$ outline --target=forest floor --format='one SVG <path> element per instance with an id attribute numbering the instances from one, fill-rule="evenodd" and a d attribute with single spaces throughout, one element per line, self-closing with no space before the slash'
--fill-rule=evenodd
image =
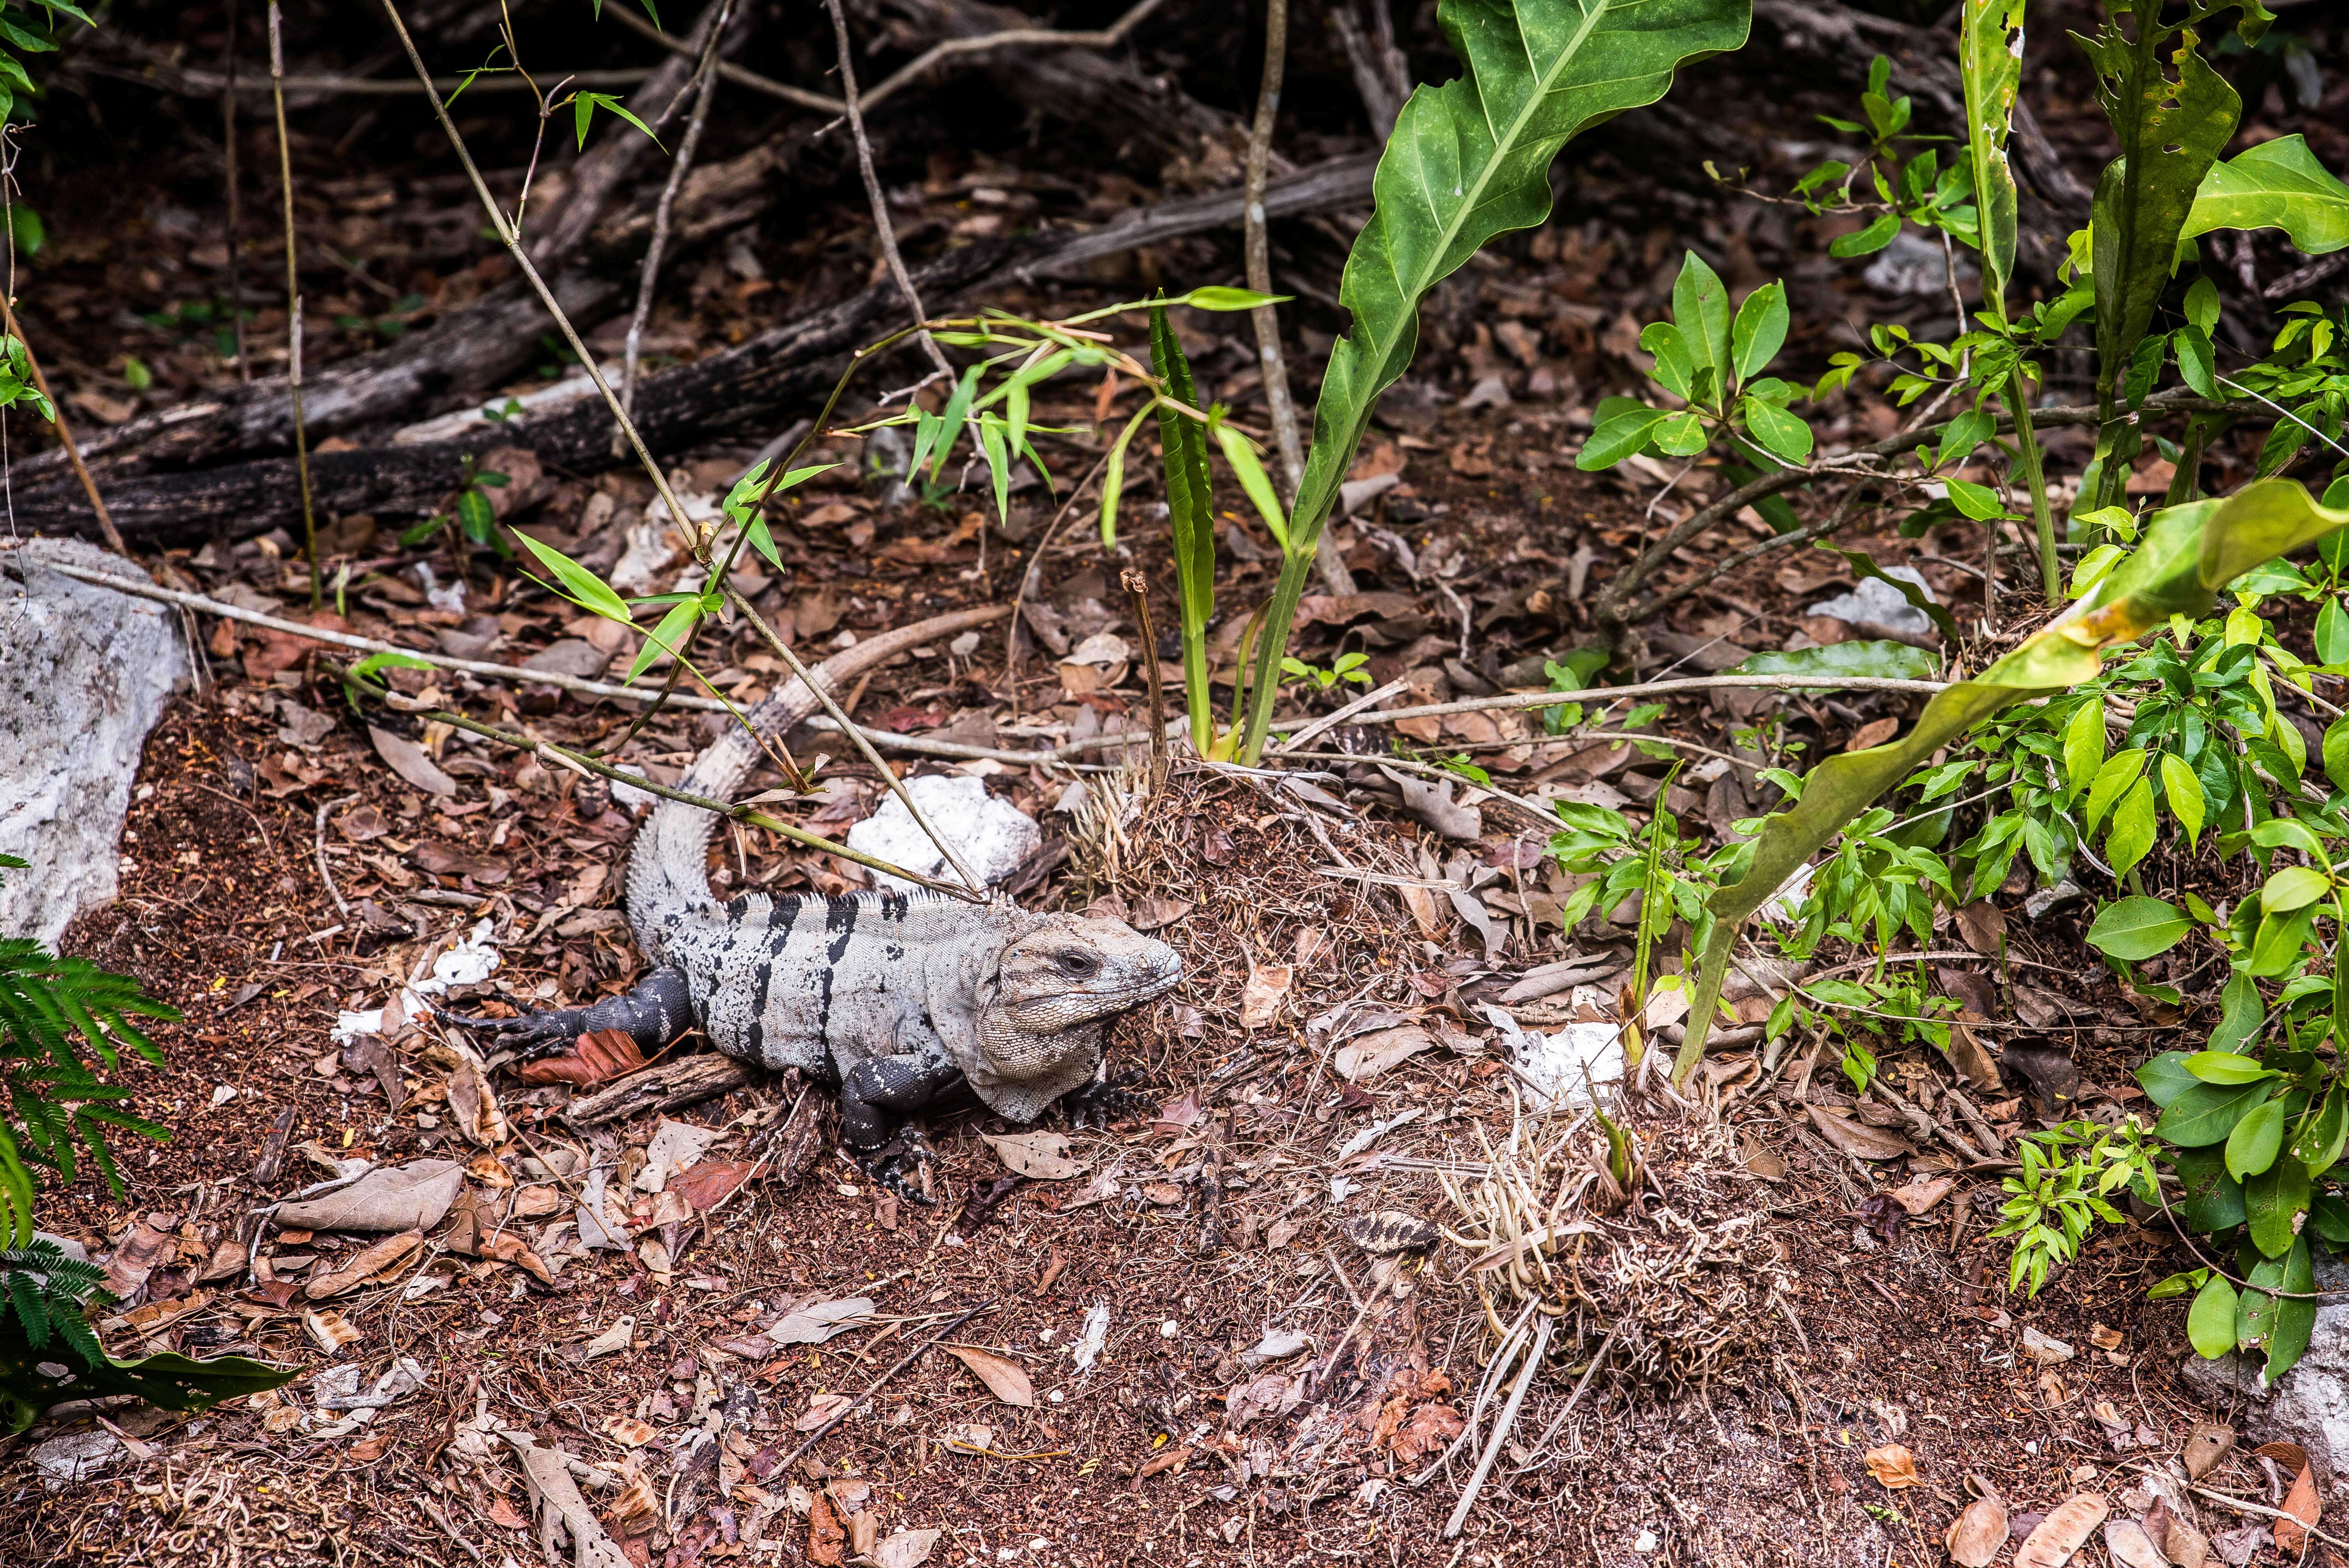
<path id="1" fill-rule="evenodd" d="M 180 1008 L 129 1108 L 174 1130 L 154 1149 L 126 1145 L 127 1200 L 88 1175 L 45 1202 L 44 1223 L 107 1261 L 124 1299 L 105 1332 L 117 1353 L 234 1351 L 302 1369 L 282 1393 L 182 1414 L 66 1415 L 0 1444 L 0 1558 L 31 1564 L 432 1563 L 440 1568 L 573 1558 L 543 1534 L 523 1444 L 576 1460 L 605 1563 L 1884 1564 L 1941 1560 L 1944 1531 L 1978 1494 L 1995 1492 L 2019 1542 L 2045 1511 L 2084 1491 L 2143 1512 L 2143 1467 L 2233 1419 L 2180 1377 L 2185 1313 L 2146 1287 L 2186 1264 L 2168 1233 L 2132 1223 L 2102 1232 L 2033 1298 L 2006 1289 L 2007 1247 L 1988 1236 L 2022 1135 L 2071 1116 L 2109 1120 L 2141 1100 L 2131 1068 L 2208 1032 L 2176 1011 L 2122 994 L 2080 939 L 2084 904 L 2024 914 L 2022 878 L 1990 901 L 2007 916 L 2003 949 L 1937 927 L 1937 978 L 2009 1060 L 2001 1088 L 1968 1089 L 1940 1052 L 1879 1041 L 1881 1087 L 1855 1097 L 1829 1039 L 1721 1042 L 1692 1107 L 1649 1076 L 1621 1099 L 1640 1169 L 1553 1265 L 1572 1272 L 1574 1305 L 1456 1539 L 1507 1272 L 1471 1274 L 1446 1241 L 1425 1253 L 1373 1254 L 1348 1222 L 1395 1213 L 1464 1229 L 1444 1181 L 1545 1146 L 1548 1182 L 1604 1189 L 1604 1130 L 1577 1107 L 1529 1110 L 1511 1061 L 1517 1030 L 1564 1031 L 1613 1006 L 1635 945 L 1627 912 L 1563 931 L 1547 826 L 1521 801 L 1601 804 L 1716 839 L 1775 800 L 1740 750 L 1756 722 L 1775 722 L 1811 759 L 1912 717 L 1919 698 L 1681 696 L 1646 723 L 1691 769 L 1517 713 L 1461 714 L 1401 736 L 1403 756 L 1467 759 L 1506 797 L 1462 787 L 1477 820 L 1445 838 L 1400 809 L 1385 731 L 1341 727 L 1300 789 L 1188 768 L 1128 814 L 1107 807 L 1137 776 L 1019 759 L 907 761 L 906 771 L 965 773 L 1046 824 L 1030 908 L 1101 909 L 1145 926 L 1184 953 L 1181 990 L 1120 1025 L 1112 1064 L 1144 1071 L 1158 1111 L 1102 1131 L 1070 1130 L 1071 1170 L 1009 1181 L 1002 1127 L 980 1114 L 933 1120 L 936 1204 L 882 1194 L 829 1145 L 802 1176 L 771 1180 L 760 1163 L 796 1101 L 765 1079 L 663 1115 L 582 1128 L 567 1086 L 522 1083 L 502 1066 L 481 1089 L 451 1047 L 412 1020 L 371 1033 L 344 1016 L 378 1009 L 460 947 L 494 950 L 495 972 L 451 995 L 465 1007 L 578 1002 L 625 988 L 642 966 L 617 908 L 636 814 L 605 784 L 347 701 L 330 649 L 189 617 L 197 676 L 149 742 L 125 830 L 121 896 L 68 933 L 62 948 L 134 975 Z M 1372 684 L 1403 679 L 1413 701 L 1541 686 L 1544 659 L 1592 635 L 1589 599 L 1717 482 L 1638 460 L 1603 476 L 1573 460 L 1601 396 L 1632 387 L 1639 327 L 1664 314 L 1684 247 L 1702 246 L 1736 293 L 1785 275 L 1796 308 L 1790 357 L 1816 367 L 1873 318 L 1946 332 L 1946 287 L 1917 261 L 1860 271 L 1796 210 L 1651 189 L 1619 145 L 1578 165 L 1556 221 L 1482 256 L 1433 300 L 1414 376 L 1388 395 L 1356 479 L 1392 479 L 1327 544 L 1354 574 L 1354 593 L 1306 601 L 1296 652 L 1317 666 L 1364 654 Z M 1127 500 L 1120 543 L 1104 550 L 1067 487 L 1133 407 L 1113 382 L 1040 394 L 1035 421 L 1067 431 L 1054 490 L 1023 474 L 1002 524 L 969 486 L 900 487 L 904 450 L 827 436 L 812 459 L 843 465 L 792 494 L 782 573 L 746 566 L 746 593 L 799 648 L 825 650 L 957 608 L 1027 601 L 1015 645 L 1001 624 L 896 656 L 848 705 L 863 723 L 1001 752 L 1023 752 L 1143 723 L 1142 645 L 1118 583 L 1138 565 L 1163 624 L 1173 584 L 1149 480 Z M 225 391 L 217 173 L 203 157 L 140 167 L 26 263 L 21 313 L 72 417 L 107 429 Z M 435 150 L 354 175 L 372 121 L 296 138 L 303 229 L 335 265 L 308 281 L 321 359 L 354 356 L 508 278 Z M 422 651 L 600 674 L 616 643 L 490 553 L 362 513 L 322 520 L 336 624 Z M 854 177 L 678 262 L 650 325 L 658 361 L 693 361 L 880 275 Z M 916 255 L 1124 209 L 1142 188 L 1085 165 L 1062 139 L 903 158 L 892 174 L 900 237 Z M 1816 602 L 1851 588 L 1847 564 L 1826 551 L 1777 552 L 1707 583 L 1638 631 L 1626 675 L 1720 670 L 1754 652 L 1848 634 Z M 630 474 L 552 472 L 479 422 L 500 515 L 601 570 L 667 589 L 682 561 Z M 1976 669 L 2043 616 L 2022 539 L 1863 519 L 1837 538 L 1884 565 L 1912 564 L 1961 620 L 1951 665 Z M 266 1222 L 259 1211 L 361 1160 L 465 1161 L 462 1216 L 351 1269 L 372 1236 Z M 301 621 L 314 613 L 287 529 L 140 549 L 174 588 Z M 1081 284 L 1005 286 L 984 303 L 1054 313 L 1237 275 L 1230 236 L 1177 241 L 1097 265 Z M 392 672 L 559 743 L 616 740 L 636 707 L 512 682 Z M 715 846 L 719 890 L 839 892 L 864 874 L 755 830 Z M 1262 378 L 1245 321 L 1181 315 L 1201 393 L 1257 418 Z M 1242 507 L 1226 515 L 1218 670 L 1270 585 L 1272 544 Z M 794 754 L 830 751 L 823 789 L 781 808 L 833 835 L 882 797 L 836 737 L 802 731 Z M 1335 262 L 1351 222 L 1277 229 L 1283 282 L 1332 327 Z M 622 748 L 630 766 L 673 781 L 714 731 L 665 711 Z M 1819 420 L 1822 440 L 1857 444 L 1895 434 L 1907 417 L 1862 381 Z M 771 690 L 777 664 L 738 627 L 722 631 L 715 680 L 739 699 Z M 768 433 L 681 454 L 681 491 L 723 494 Z M 1706 102 L 1792 175 L 1806 154 L 1754 128 L 1785 106 L 1752 88 Z M 1663 587 L 1771 537 L 1759 519 L 1729 520 L 1666 566 Z M 2232 1563 L 2278 1561 L 2263 1521 L 2211 1504 L 2200 1522 Z M 2041 110 L 2080 168 L 2103 156 L 2077 80 Z M 2348 163 L 2339 77 L 2303 129 Z M 1583 960 L 1582 988 L 1504 1000 L 1531 970 Z M 62 1481 L 35 1463 L 62 1436 L 96 1456 L 93 1473 Z M 1992 1143 L 1989 1161 L 1926 1137 L 1902 1106 Z M 265 369 L 286 317 L 258 303 L 245 326 Z M 586 1174 L 622 1246 L 582 1243 Z M 2205 1483 L 2272 1501 L 2248 1455 Z M 544 387 L 536 373 L 432 412 L 460 412 Z M 2248 452 L 2213 449 L 2212 490 L 2248 474 Z M 1169 191 L 1229 183 L 1230 167 L 1189 170 Z"/>

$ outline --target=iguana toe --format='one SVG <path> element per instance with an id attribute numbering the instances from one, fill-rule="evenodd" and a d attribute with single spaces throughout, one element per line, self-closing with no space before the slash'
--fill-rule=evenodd
<path id="1" fill-rule="evenodd" d="M 921 1207 L 935 1207 L 936 1202 L 908 1183 L 907 1178 L 936 1158 L 935 1152 L 918 1132 L 903 1129 L 890 1142 L 872 1150 L 853 1151 L 855 1162 L 874 1182 L 895 1195 Z"/>
<path id="2" fill-rule="evenodd" d="M 1138 1068 L 1083 1085 L 1065 1097 L 1072 1128 L 1097 1127 L 1105 1130 L 1113 1122 L 1132 1119 L 1156 1109 L 1155 1101 L 1146 1094 L 1137 1092 L 1131 1087 L 1143 1081 L 1144 1076 Z"/>

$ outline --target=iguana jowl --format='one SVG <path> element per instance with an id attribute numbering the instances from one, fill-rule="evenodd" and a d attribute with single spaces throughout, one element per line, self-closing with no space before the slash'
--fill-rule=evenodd
<path id="1" fill-rule="evenodd" d="M 630 993 L 589 1006 L 500 1020 L 461 1020 L 532 1052 L 565 1048 L 585 1031 L 619 1027 L 649 1054 L 695 1026 L 724 1054 L 774 1068 L 794 1067 L 840 1089 L 843 1140 L 874 1178 L 910 1197 L 903 1178 L 928 1151 L 898 1120 L 963 1085 L 992 1110 L 1016 1121 L 1031 1121 L 1064 1095 L 1078 1118 L 1114 1103 L 1123 1082 L 1095 1081 L 1113 1016 L 1171 989 L 1184 975 L 1178 954 L 1119 921 L 1025 912 L 999 896 L 982 906 L 936 893 L 862 892 L 839 898 L 747 895 L 720 903 L 709 889 L 705 868 L 713 814 L 663 799 L 639 833 L 626 878 L 627 912 L 640 947 L 656 966 Z M 914 644 L 938 639 L 992 615 L 966 612 L 866 639 L 811 672 L 830 687 Z M 752 738 L 737 726 L 707 749 L 679 783 L 683 790 L 727 799 L 760 756 Z M 750 719 L 763 736 L 784 733 L 821 706 L 797 678 L 751 709 Z"/>

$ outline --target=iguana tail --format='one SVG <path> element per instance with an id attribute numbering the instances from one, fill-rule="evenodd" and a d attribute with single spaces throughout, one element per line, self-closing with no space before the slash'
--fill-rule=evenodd
<path id="1" fill-rule="evenodd" d="M 712 900 L 706 872 L 708 848 L 718 819 L 712 812 L 664 799 L 657 800 L 635 843 L 626 878 L 626 909 L 640 946 L 649 958 L 661 963 L 660 923 L 667 914 Z M 1000 605 L 958 611 L 866 638 L 814 666 L 810 674 L 834 692 L 854 676 L 904 650 L 1002 618 L 1009 611 Z M 730 801 L 735 789 L 761 760 L 763 753 L 744 728 L 737 724 L 709 747 L 679 781 L 679 789 L 711 799 Z M 748 711 L 750 722 L 762 737 L 781 736 L 821 709 L 820 701 L 796 676 Z"/>

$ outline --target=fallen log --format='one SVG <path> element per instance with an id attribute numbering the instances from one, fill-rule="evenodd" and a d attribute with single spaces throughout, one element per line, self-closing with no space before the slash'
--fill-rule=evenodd
<path id="1" fill-rule="evenodd" d="M 636 418 L 649 450 L 671 455 L 707 439 L 773 429 L 781 410 L 817 402 L 833 387 L 849 354 L 901 318 L 904 304 L 894 284 L 886 282 L 732 347 L 647 377 L 640 384 Z M 610 412 L 590 396 L 447 440 L 312 454 L 312 487 L 320 515 L 419 516 L 449 504 L 469 458 L 494 446 L 527 448 L 548 469 L 585 476 L 616 467 Z M 149 543 L 193 537 L 245 537 L 299 519 L 296 477 L 291 459 L 275 458 L 194 472 L 138 474 L 105 487 L 109 506 L 124 538 Z M 1237 191 L 1166 204 L 1086 234 L 980 244 L 948 253 L 916 271 L 916 283 L 926 299 L 945 302 L 982 291 L 993 282 L 1054 272 L 1072 255 L 1085 259 L 1229 225 L 1239 219 L 1243 198 Z M 1368 160 L 1357 156 L 1311 166 L 1268 186 L 1268 211 L 1295 214 L 1356 204 L 1367 189 Z M 14 505 L 19 527 L 47 533 L 96 533 L 96 520 L 82 491 L 69 481 L 18 490 Z"/>

